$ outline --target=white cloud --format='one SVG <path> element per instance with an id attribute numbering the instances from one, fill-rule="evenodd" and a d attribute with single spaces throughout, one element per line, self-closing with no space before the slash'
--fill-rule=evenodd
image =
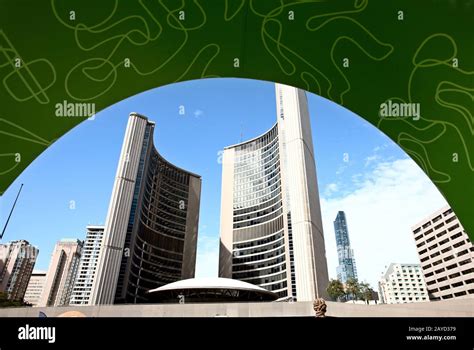
<path id="1" fill-rule="evenodd" d="M 211 236 L 202 234 L 198 236 L 198 241 L 196 271 L 196 277 L 217 277 L 218 273 L 219 247 L 219 235 Z"/>
<path id="2" fill-rule="evenodd" d="M 365 167 L 367 167 L 371 163 L 381 158 L 379 157 L 381 156 L 379 156 L 375 154 L 374 155 L 366 157 L 365 160 L 364 168 Z"/>
<path id="3" fill-rule="evenodd" d="M 380 152 L 378 151 L 382 151 L 386 149 L 390 146 L 394 146 L 394 144 L 390 142 L 386 142 L 386 143 L 379 145 L 375 147 L 374 147 L 372 151 L 375 153 Z"/>
<path id="4" fill-rule="evenodd" d="M 366 167 L 373 163 L 382 159 L 382 156 L 379 154 L 381 153 L 389 147 L 391 145 L 388 143 L 384 143 L 373 148 L 372 151 L 373 154 L 365 158 L 364 168 L 365 167 Z M 391 156 L 390 158 L 386 159 L 385 157 L 386 161 L 390 159 L 391 161 Z"/>
<path id="5" fill-rule="evenodd" d="M 360 173 L 357 173 L 351 176 L 352 184 L 353 185 L 358 186 L 356 187 L 360 186 L 361 182 L 363 179 L 364 174 Z"/>
<path id="6" fill-rule="evenodd" d="M 325 196 L 330 196 L 334 193 L 338 191 L 339 187 L 336 183 L 331 183 L 327 185 L 324 191 Z"/>
<path id="7" fill-rule="evenodd" d="M 198 118 L 204 114 L 204 111 L 200 110 L 201 109 L 196 109 L 193 114 L 194 114 L 194 117 L 197 118 Z"/>
<path id="8" fill-rule="evenodd" d="M 344 164 L 343 164 L 339 166 L 335 173 L 336 175 L 340 175 L 347 169 L 348 165 Z"/>
<path id="9" fill-rule="evenodd" d="M 345 211 L 347 219 L 351 244 L 355 255 L 359 279 L 368 281 L 374 288 L 385 267 L 392 262 L 411 263 L 419 263 L 410 227 L 447 203 L 430 180 L 411 159 L 399 159 L 391 162 L 378 162 L 373 169 L 359 177 L 349 185 L 357 187 L 352 193 L 339 197 L 321 198 L 322 211 L 329 273 L 332 279 L 336 277 L 337 255 L 334 233 L 333 222 L 339 209 Z"/>

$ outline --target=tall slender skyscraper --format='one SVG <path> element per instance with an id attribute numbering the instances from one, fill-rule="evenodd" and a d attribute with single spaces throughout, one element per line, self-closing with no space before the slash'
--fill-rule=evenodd
<path id="1" fill-rule="evenodd" d="M 37 306 L 64 306 L 69 304 L 78 268 L 82 250 L 83 242 L 76 239 L 63 239 L 56 243 L 51 259 L 49 267 L 47 272 L 46 279 L 42 294 Z"/>
<path id="2" fill-rule="evenodd" d="M 177 167 L 166 160 L 158 153 L 153 143 L 153 133 L 155 124 L 142 115 L 131 112 L 126 130 L 107 216 L 97 272 L 93 285 L 91 304 L 134 303 L 147 302 L 147 291 L 181 279 L 194 278 L 197 242 L 201 181 L 200 176 Z"/>
<path id="3" fill-rule="evenodd" d="M 355 260 L 353 250 L 351 249 L 349 237 L 348 227 L 346 217 L 344 211 L 339 211 L 334 222 L 334 228 L 335 232 L 339 266 L 337 268 L 337 274 L 338 278 L 342 283 L 346 283 L 349 278 L 357 279 L 357 272 Z"/>
<path id="4" fill-rule="evenodd" d="M 23 240 L 19 240 L 4 244 L 0 244 L 0 292 L 6 293 L 8 298 L 12 300 L 22 300 L 28 285 L 39 251 L 39 250 L 31 245 L 28 241 Z"/>
<path id="5" fill-rule="evenodd" d="M 78 273 L 75 282 L 70 302 L 70 305 L 86 305 L 90 304 L 91 293 L 96 274 L 101 246 L 103 238 L 104 226 L 87 225 L 87 231 L 82 254 L 80 260 Z"/>
<path id="6" fill-rule="evenodd" d="M 241 280 L 258 285 L 277 294 L 281 297 L 292 297 L 302 301 L 326 296 L 328 277 L 324 240 L 310 122 L 306 96 L 304 91 L 286 85 L 276 84 L 277 123 L 267 132 L 255 138 L 224 149 L 223 159 L 219 276 Z"/>

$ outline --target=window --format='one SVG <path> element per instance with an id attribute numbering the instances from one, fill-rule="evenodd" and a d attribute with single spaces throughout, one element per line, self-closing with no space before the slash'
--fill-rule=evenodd
<path id="1" fill-rule="evenodd" d="M 437 234 L 436 237 L 438 237 L 438 238 L 446 234 L 447 232 L 448 231 L 444 230 L 443 231 Z"/>
<path id="2" fill-rule="evenodd" d="M 461 273 L 457 272 L 448 276 L 450 277 L 448 278 L 455 278 L 460 276 L 460 274 Z"/>
<path id="3" fill-rule="evenodd" d="M 454 240 L 462 236 L 462 232 L 459 232 L 451 236 L 451 240 Z M 452 228 L 448 229 L 449 231 L 453 231 L 450 229 Z"/>
<path id="4" fill-rule="evenodd" d="M 464 250 L 460 252 L 457 253 L 458 257 L 466 254 L 470 251 L 466 249 L 467 250 Z"/>
<path id="5" fill-rule="evenodd" d="M 446 216 L 452 213 L 454 211 L 450 208 L 444 212 L 443 215 L 444 216 Z"/>
<path id="6" fill-rule="evenodd" d="M 439 242 L 439 244 L 440 246 L 448 242 L 449 242 L 449 238 L 447 238 Z"/>
<path id="7" fill-rule="evenodd" d="M 458 287 L 463 285 L 463 282 L 456 282 L 458 283 L 455 283 L 451 286 L 455 287 Z"/>
<path id="8" fill-rule="evenodd" d="M 448 247 L 446 248 L 441 250 L 442 253 L 445 253 L 453 249 L 451 248 L 453 247 Z"/>
<path id="9" fill-rule="evenodd" d="M 455 220 L 456 220 L 456 216 L 452 216 L 452 217 L 446 220 L 445 222 L 446 224 L 451 222 Z"/>
<path id="10" fill-rule="evenodd" d="M 422 234 L 418 234 L 420 235 L 415 236 L 415 241 L 417 241 L 424 237 L 424 235 Z"/>
<path id="11" fill-rule="evenodd" d="M 422 243 L 417 244 L 417 248 L 419 248 L 427 243 L 423 241 L 424 242 L 420 242 Z"/>

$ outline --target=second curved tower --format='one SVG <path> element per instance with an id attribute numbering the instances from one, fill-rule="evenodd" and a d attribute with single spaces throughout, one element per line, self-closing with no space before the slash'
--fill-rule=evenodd
<path id="1" fill-rule="evenodd" d="M 224 149 L 223 158 L 219 276 L 237 279 L 257 285 L 276 293 L 281 297 L 291 297 L 300 301 L 313 300 L 317 297 L 325 297 L 328 280 L 326 257 L 310 122 L 306 96 L 304 91 L 286 85 L 276 84 L 277 123 L 263 135 Z"/>

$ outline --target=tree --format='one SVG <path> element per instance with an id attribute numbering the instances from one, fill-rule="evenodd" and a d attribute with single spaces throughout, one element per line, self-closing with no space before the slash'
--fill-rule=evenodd
<path id="1" fill-rule="evenodd" d="M 353 300 L 357 300 L 359 299 L 361 294 L 361 290 L 360 285 L 357 279 L 353 278 L 349 278 L 346 282 L 345 289 L 346 293 L 351 296 Z"/>
<path id="2" fill-rule="evenodd" d="M 13 307 L 17 307 L 30 306 L 32 305 L 28 303 L 23 301 L 24 300 L 11 300 L 9 299 L 7 294 L 2 292 L 0 292 L 0 308 Z"/>
<path id="3" fill-rule="evenodd" d="M 345 295 L 344 287 L 342 283 L 342 282 L 337 279 L 331 279 L 327 288 L 327 292 L 331 299 L 335 301 L 339 301 L 341 297 Z"/>
<path id="4" fill-rule="evenodd" d="M 360 290 L 361 298 L 367 301 L 372 300 L 374 291 L 368 283 L 362 282 L 364 283 L 360 283 Z"/>

